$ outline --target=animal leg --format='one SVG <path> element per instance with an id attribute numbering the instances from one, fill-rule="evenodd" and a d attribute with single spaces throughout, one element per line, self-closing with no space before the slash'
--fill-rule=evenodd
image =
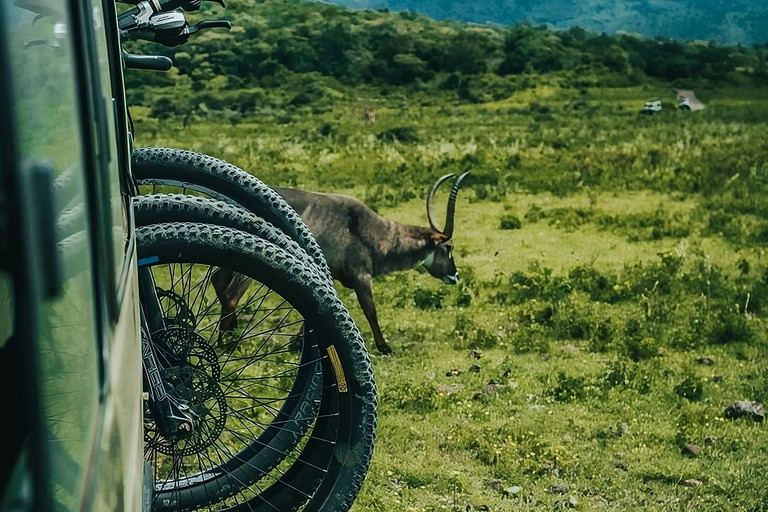
<path id="1" fill-rule="evenodd" d="M 224 344 L 223 339 L 224 334 L 233 331 L 237 325 L 237 317 L 236 312 L 238 303 L 249 287 L 251 280 L 244 276 L 227 269 L 219 268 L 212 275 L 211 280 L 218 299 L 221 305 L 221 312 L 219 322 L 219 328 L 218 343 L 221 347 Z"/>
<path id="2" fill-rule="evenodd" d="M 381 354 L 391 354 L 392 350 L 386 342 L 379 326 L 375 304 L 373 299 L 372 290 L 371 276 L 367 275 L 357 280 L 354 284 L 353 288 L 363 311 L 369 323 L 372 330 L 376 347 Z"/>

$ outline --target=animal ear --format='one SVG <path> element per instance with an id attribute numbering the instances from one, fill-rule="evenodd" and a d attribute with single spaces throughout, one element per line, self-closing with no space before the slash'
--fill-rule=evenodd
<path id="1" fill-rule="evenodd" d="M 448 241 L 449 239 L 447 236 L 442 233 L 431 233 L 430 237 L 432 241 L 435 245 Z"/>

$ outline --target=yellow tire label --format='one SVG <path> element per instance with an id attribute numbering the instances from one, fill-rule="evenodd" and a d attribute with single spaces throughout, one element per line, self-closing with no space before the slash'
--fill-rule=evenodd
<path id="1" fill-rule="evenodd" d="M 348 393 L 348 387 L 345 376 L 342 364 L 339 357 L 334 345 L 330 345 L 327 350 L 336 378 L 339 392 L 344 393 Z"/>

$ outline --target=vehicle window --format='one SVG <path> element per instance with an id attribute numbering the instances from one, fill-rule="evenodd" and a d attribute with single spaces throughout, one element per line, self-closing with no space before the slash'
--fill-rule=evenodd
<path id="1" fill-rule="evenodd" d="M 120 165 L 117 148 L 117 122 L 114 98 L 110 73 L 110 65 L 104 16 L 106 11 L 102 0 L 92 0 L 92 17 L 100 76 L 101 98 L 106 116 L 106 126 L 103 132 L 108 136 L 107 147 L 103 148 L 107 153 L 106 158 L 109 168 L 110 207 L 111 211 L 113 253 L 114 259 L 115 282 L 119 283 L 125 258 L 128 230 L 127 203 L 121 193 L 120 184 Z"/>
<path id="2" fill-rule="evenodd" d="M 48 452 L 51 456 L 54 499 L 67 508 L 74 507 L 81 492 L 90 456 L 98 401 L 98 357 L 94 299 L 94 288 L 86 198 L 85 159 L 81 134 L 71 29 L 65 0 L 3 1 L 5 27 L 0 27 L 0 33 L 9 52 L 12 103 L 17 124 L 14 131 L 21 163 L 18 173 L 25 173 L 36 163 L 43 163 L 54 170 L 54 208 L 59 213 L 56 232 L 64 287 L 59 296 L 43 304 L 38 320 L 41 403 Z"/>

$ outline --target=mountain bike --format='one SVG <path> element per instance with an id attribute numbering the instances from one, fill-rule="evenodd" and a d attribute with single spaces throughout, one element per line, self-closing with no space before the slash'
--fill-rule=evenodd
<path id="1" fill-rule="evenodd" d="M 376 421 L 376 397 L 369 360 L 359 332 L 333 290 L 331 277 L 317 243 L 292 209 L 271 189 L 246 172 L 207 156 L 178 150 L 140 149 L 132 156 L 135 185 L 183 193 L 135 198 L 142 316 L 142 340 L 147 394 L 145 452 L 155 478 L 154 510 L 184 510 L 215 506 L 233 510 L 347 510 L 357 494 L 370 460 Z M 226 22 L 205 22 L 189 27 L 182 13 L 166 11 L 176 8 L 195 10 L 201 6 L 197 1 L 162 0 L 158 2 L 142 2 L 119 16 L 122 38 L 141 38 L 174 47 L 201 29 L 227 26 Z M 223 315 L 215 284 L 223 281 L 232 286 L 249 286 L 252 294 L 234 311 Z M 123 56 L 127 68 L 166 69 L 166 59 L 147 56 Z M 247 320 L 224 334 L 223 325 L 237 316 Z M 203 198 L 182 195 L 189 190 L 209 197 Z"/>

